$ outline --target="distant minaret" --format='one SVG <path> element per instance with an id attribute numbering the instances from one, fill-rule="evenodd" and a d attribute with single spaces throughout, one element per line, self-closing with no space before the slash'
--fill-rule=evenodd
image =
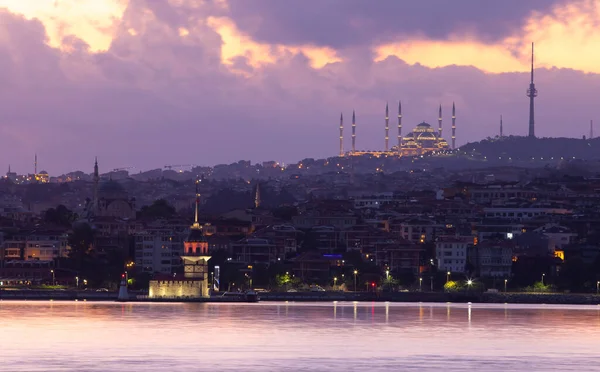
<path id="1" fill-rule="evenodd" d="M 452 116 L 452 149 L 456 149 L 455 143 L 456 137 L 456 113 L 455 104 L 453 101 Z"/>
<path id="2" fill-rule="evenodd" d="M 352 120 L 352 153 L 355 153 L 355 147 L 356 129 L 355 112 L 353 109 Z"/>
<path id="3" fill-rule="evenodd" d="M 398 110 L 398 139 L 397 137 L 398 143 L 398 152 L 400 155 L 401 151 L 402 129 L 402 118 L 401 101 L 399 101 Z"/>
<path id="4" fill-rule="evenodd" d="M 501 114 L 500 121 L 500 138 L 503 138 L 503 119 Z"/>
<path id="5" fill-rule="evenodd" d="M 98 192 L 99 180 L 100 180 L 98 167 L 97 156 L 95 159 L 94 170 L 93 181 L 94 185 L 93 206 L 94 212 L 96 212 L 98 207 Z"/>
<path id="6" fill-rule="evenodd" d="M 441 139 L 442 137 L 442 108 L 441 103 L 439 107 L 438 124 L 438 134 Z"/>
<path id="7" fill-rule="evenodd" d="M 37 154 L 35 154 L 34 163 L 34 175 L 37 175 L 38 174 L 37 169 L 37 163 L 38 165 L 37 158 Z"/>
<path id="8" fill-rule="evenodd" d="M 341 114 L 340 117 L 340 124 L 339 128 L 340 132 L 340 153 L 339 155 L 340 157 L 344 155 L 343 146 L 343 114 Z"/>
<path id="9" fill-rule="evenodd" d="M 529 132 L 528 136 L 533 138 L 535 135 L 534 104 L 534 100 L 537 95 L 537 91 L 535 87 L 534 80 L 534 43 L 532 43 L 531 67 L 531 80 L 529 88 L 527 91 L 527 95 L 530 99 L 529 120 Z"/>
<path id="10" fill-rule="evenodd" d="M 590 132 L 589 139 L 593 139 L 593 120 L 590 120 Z"/>
<path id="11" fill-rule="evenodd" d="M 388 103 L 386 103 L 385 118 L 385 151 L 388 152 L 389 150 L 389 114 Z"/>
<path id="12" fill-rule="evenodd" d="M 254 205 L 255 203 L 255 208 L 260 208 L 261 204 L 260 186 L 260 183 L 257 182 L 257 184 L 255 194 Z"/>

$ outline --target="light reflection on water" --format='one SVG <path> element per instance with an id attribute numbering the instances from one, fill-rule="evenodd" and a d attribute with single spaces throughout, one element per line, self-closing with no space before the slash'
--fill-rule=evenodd
<path id="1" fill-rule="evenodd" d="M 475 368 L 480 371 L 518 370 L 539 371 L 600 371 L 597 347 L 600 337 L 600 306 L 552 306 L 448 304 L 344 303 L 174 304 L 128 304 L 81 302 L 20 302 L 2 301 L 0 305 L 1 371 L 340 371 L 366 370 L 373 371 L 401 370 L 436 371 L 460 371 Z"/>

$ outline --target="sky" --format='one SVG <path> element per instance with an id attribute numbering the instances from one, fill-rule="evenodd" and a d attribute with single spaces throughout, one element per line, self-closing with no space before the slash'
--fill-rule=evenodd
<path id="1" fill-rule="evenodd" d="M 321 158 L 337 155 L 339 148 L 339 115 L 345 114 L 345 148 L 350 149 L 350 119 L 353 108 L 357 115 L 357 149 L 374 150 L 384 147 L 384 109 L 387 101 L 394 115 L 399 99 L 403 107 L 403 126 L 405 133 L 423 120 L 437 126 L 437 108 L 443 105 L 444 137 L 449 137 L 452 102 L 457 107 L 457 145 L 497 135 L 502 114 L 505 134 L 526 135 L 531 41 L 536 44 L 536 135 L 544 137 L 579 137 L 589 134 L 590 120 L 600 121 L 597 102 L 600 90 L 600 0 L 505 0 L 501 1 L 461 0 L 379 1 L 357 0 L 0 0 L 0 165 L 21 173 L 33 172 L 34 154 L 38 154 L 39 167 L 55 175 L 77 169 L 92 172 L 94 157 L 98 156 L 101 171 L 128 167 L 133 172 L 179 164 L 212 165 L 242 160 L 292 162 L 308 157 Z"/>

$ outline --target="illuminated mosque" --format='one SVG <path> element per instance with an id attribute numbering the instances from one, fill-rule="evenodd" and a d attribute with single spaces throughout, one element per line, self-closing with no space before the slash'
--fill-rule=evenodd
<path id="1" fill-rule="evenodd" d="M 339 128 L 340 132 L 340 143 L 339 156 L 352 156 L 369 155 L 377 157 L 386 156 L 417 156 L 432 152 L 447 151 L 451 149 L 455 149 L 456 131 L 456 110 L 453 102 L 452 111 L 451 148 L 442 135 L 442 106 L 439 107 L 438 122 L 438 126 L 437 131 L 429 124 L 425 122 L 420 123 L 410 132 L 403 136 L 402 133 L 402 109 L 401 102 L 399 102 L 398 109 L 398 127 L 397 144 L 390 148 L 389 143 L 389 109 L 387 103 L 385 110 L 385 127 L 384 150 L 370 151 L 356 150 L 356 115 L 354 110 L 352 114 L 352 147 L 350 151 L 344 152 L 343 131 L 343 115 L 340 116 L 340 124 Z"/>

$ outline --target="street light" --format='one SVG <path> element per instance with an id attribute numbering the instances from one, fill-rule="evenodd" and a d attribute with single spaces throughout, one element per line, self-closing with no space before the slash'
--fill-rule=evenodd
<path id="1" fill-rule="evenodd" d="M 389 269 L 385 271 L 386 275 L 386 279 L 389 280 Z"/>
<path id="2" fill-rule="evenodd" d="M 504 282 L 504 291 L 506 294 L 507 290 L 507 281 L 509 280 L 505 279 Z"/>
<path id="3" fill-rule="evenodd" d="M 450 277 L 451 273 L 449 270 L 447 273 L 447 279 L 446 283 L 448 283 L 450 281 Z"/>
<path id="4" fill-rule="evenodd" d="M 423 280 L 421 276 L 419 279 L 419 291 L 422 292 L 422 280 Z"/>
<path id="5" fill-rule="evenodd" d="M 357 277 L 358 271 L 356 270 L 355 269 L 353 273 L 354 275 L 354 292 L 358 291 L 357 290 Z"/>
<path id="6" fill-rule="evenodd" d="M 600 292 L 600 281 L 597 281 L 597 291 L 596 291 L 598 295 Z"/>
<path id="7" fill-rule="evenodd" d="M 543 287 L 545 285 L 544 282 L 545 273 L 542 274 L 542 278 L 541 281 Z"/>
<path id="8" fill-rule="evenodd" d="M 80 288 L 79 287 L 79 277 L 77 276 L 75 277 L 76 283 L 76 289 Z"/>
<path id="9" fill-rule="evenodd" d="M 49 271 L 51 272 L 52 276 L 52 284 L 54 287 L 55 283 L 55 275 L 54 270 Z"/>
<path id="10" fill-rule="evenodd" d="M 334 282 L 334 291 L 337 285 L 337 277 L 335 277 L 333 278 Z"/>

